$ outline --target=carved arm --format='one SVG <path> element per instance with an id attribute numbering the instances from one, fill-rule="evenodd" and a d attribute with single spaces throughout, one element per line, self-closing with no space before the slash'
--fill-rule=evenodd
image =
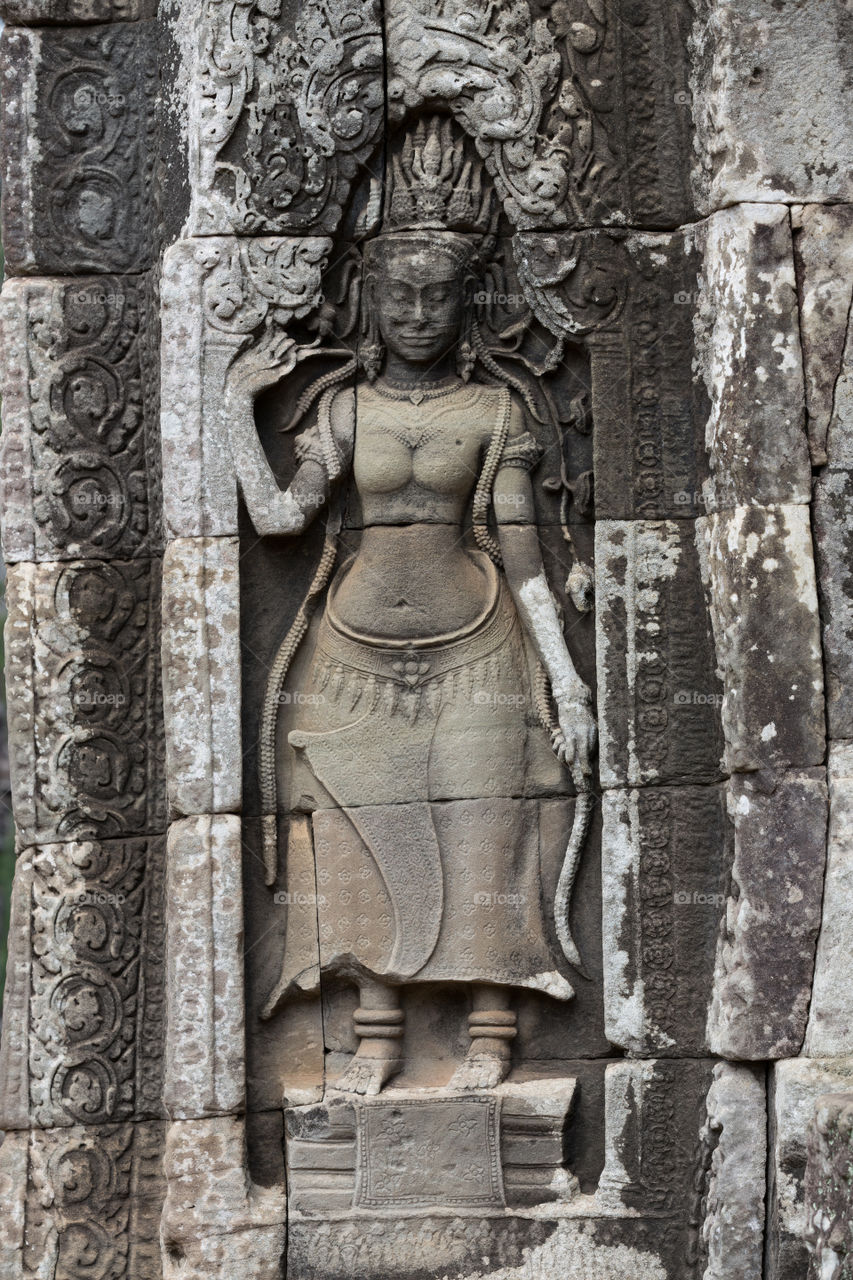
<path id="1" fill-rule="evenodd" d="M 534 517 L 533 496 L 529 476 L 522 468 L 505 466 L 497 474 L 494 489 L 494 501 L 500 544 L 508 583 L 524 626 L 549 677 L 564 742 L 559 751 L 570 767 L 577 783 L 591 772 L 590 757 L 595 746 L 596 730 L 590 690 L 578 674 L 566 644 L 558 611 L 544 571 Z"/>
<path id="2" fill-rule="evenodd" d="M 258 393 L 281 378 L 283 367 L 258 361 L 242 368 L 236 367 L 226 382 L 225 405 L 232 459 L 240 489 L 254 528 L 259 535 L 301 534 L 327 504 L 332 481 L 340 475 L 343 468 L 341 452 L 334 440 L 330 416 L 333 391 L 322 398 L 318 412 L 318 449 L 304 457 L 289 487 L 281 490 L 258 437 L 254 414 L 254 402 Z"/>

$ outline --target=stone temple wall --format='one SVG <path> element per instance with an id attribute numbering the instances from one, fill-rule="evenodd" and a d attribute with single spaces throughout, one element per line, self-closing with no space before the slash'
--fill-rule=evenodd
<path id="1" fill-rule="evenodd" d="M 853 603 L 853 8 L 848 0 L 386 0 L 44 0 L 3 0 L 2 62 L 2 538 L 8 570 L 6 646 L 11 768 L 18 847 L 0 1054 L 0 1275 L 11 1280 L 430 1280 L 840 1280 L 853 1278 Z M 302 825 L 291 823 L 288 867 L 263 865 L 264 809 L 255 781 L 261 695 L 272 652 L 298 612 L 322 539 L 296 550 L 263 525 L 265 456 L 280 476 L 294 469 L 266 394 L 277 373 L 291 407 L 314 372 L 329 373 L 346 306 L 375 191 L 385 184 L 403 128 L 436 112 L 452 121 L 496 191 L 506 309 L 491 327 L 502 343 L 539 340 L 539 381 L 563 395 L 543 334 L 585 391 L 561 417 L 577 427 L 564 459 L 595 482 L 594 507 L 574 484 L 568 524 L 560 510 L 560 457 L 535 473 L 539 540 L 579 674 L 594 689 L 599 741 L 592 827 L 573 898 L 572 925 L 585 965 L 569 1016 L 529 992 L 518 1003 L 517 1071 L 505 1085 L 490 1196 L 403 1205 L 372 1191 L 381 1154 L 363 1102 L 329 1102 L 328 1082 L 352 1056 L 351 1005 L 334 990 L 262 1019 L 284 937 L 320 967 L 297 889 Z M 447 1005 L 431 1020 L 414 996 L 405 1015 L 431 1063 L 458 1058 Z M 564 587 L 567 527 L 578 558 L 595 567 L 593 612 Z M 538 831 L 562 826 L 565 800 L 545 797 Z M 417 1109 L 427 1075 L 395 1091 Z M 341 536 L 355 546 L 362 521 L 347 508 Z"/>

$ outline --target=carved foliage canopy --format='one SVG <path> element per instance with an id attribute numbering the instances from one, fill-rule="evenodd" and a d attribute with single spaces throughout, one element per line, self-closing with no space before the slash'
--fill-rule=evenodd
<path id="1" fill-rule="evenodd" d="M 351 0 L 333 5 L 327 0 L 307 0 L 293 34 L 281 36 L 277 0 L 209 0 L 200 41 L 198 77 L 202 87 L 193 131 L 197 177 L 191 226 L 198 232 L 335 230 L 354 176 L 371 158 L 383 129 L 385 104 L 392 122 L 426 105 L 445 104 L 476 143 L 513 225 L 530 230 L 590 224 L 615 178 L 615 166 L 602 122 L 610 108 L 605 67 L 614 57 L 605 8 L 598 0 L 583 0 L 583 21 L 572 21 L 559 4 L 549 20 L 532 18 L 524 0 L 498 6 L 480 0 L 464 5 L 452 0 L 395 0 L 386 7 L 384 27 L 376 0 Z"/>

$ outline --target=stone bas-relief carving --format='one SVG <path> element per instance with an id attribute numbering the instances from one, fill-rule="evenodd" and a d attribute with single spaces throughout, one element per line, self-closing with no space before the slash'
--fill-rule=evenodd
<path id="1" fill-rule="evenodd" d="M 11 610 L 8 640 L 19 858 L 3 1051 L 0 1270 L 19 1280 L 314 1279 L 597 1280 L 793 1280 L 848 1271 L 850 1002 L 846 990 L 847 594 L 849 216 L 847 182 L 845 0 L 769 6 L 761 0 L 455 3 L 164 4 L 155 22 L 150 0 L 5 0 L 3 240 L 14 279 L 4 287 L 4 532 Z M 165 545 L 160 541 L 153 308 L 159 290 L 164 322 Z M 160 728 L 160 574 L 166 744 Z M 818 475 L 814 531 L 806 435 Z"/>
<path id="2" fill-rule="evenodd" d="M 534 229 L 616 224 L 675 225 L 688 211 L 689 102 L 684 54 L 690 11 L 680 2 L 668 16 L 628 2 L 610 11 L 596 0 L 552 5 L 535 17 L 521 0 L 492 5 L 477 0 L 462 12 L 453 3 L 393 3 L 383 11 L 371 0 L 321 1 L 305 6 L 296 22 L 277 9 L 210 0 L 202 17 L 203 36 L 195 70 L 201 90 L 191 109 L 193 201 L 189 219 L 193 234 L 334 231 L 359 169 L 372 155 L 383 125 L 383 108 L 394 125 L 425 105 L 441 102 L 475 142 L 515 227 Z M 630 68 L 620 84 L 619 65 Z"/>
<path id="3" fill-rule="evenodd" d="M 318 942 L 315 956 L 288 949 L 263 1014 L 270 1019 L 290 996 L 316 990 L 322 974 L 339 974 L 358 984 L 360 1000 L 352 1019 L 359 1048 L 334 1088 L 374 1096 L 405 1066 L 402 989 L 410 984 L 463 983 L 471 989 L 468 1054 L 447 1083 L 451 1090 L 490 1090 L 508 1075 L 517 1028 L 510 991 L 523 986 L 566 1001 L 574 992 L 564 967 L 582 963 L 570 933 L 569 906 L 590 812 L 589 778 L 595 731 L 590 692 L 575 669 L 541 560 L 530 476 L 542 452 L 525 421 L 524 384 L 502 370 L 487 350 L 471 309 L 478 271 L 493 246 L 493 198 L 480 163 L 467 159 L 448 122 L 435 118 L 408 131 L 395 157 L 381 233 L 366 243 L 357 377 L 353 388 L 339 389 L 326 378 L 302 399 L 320 397 L 314 420 L 296 440 L 297 473 L 287 490 L 260 488 L 254 472 L 237 472 L 250 517 L 260 533 L 300 534 L 318 511 L 340 501 L 331 487 L 351 474 L 362 517 L 358 549 L 331 577 L 337 516 L 330 515 L 323 555 L 309 597 L 273 661 L 264 704 L 259 758 L 265 856 L 273 880 L 277 850 L 276 808 L 291 815 L 291 841 L 313 847 Z M 544 909 L 537 797 L 566 793 L 572 777 L 578 794 L 552 913 L 564 956 L 557 963 Z M 238 393 L 246 383 L 237 363 L 230 383 L 236 433 L 240 432 Z M 307 608 L 329 582 L 326 598 L 309 625 Z"/>

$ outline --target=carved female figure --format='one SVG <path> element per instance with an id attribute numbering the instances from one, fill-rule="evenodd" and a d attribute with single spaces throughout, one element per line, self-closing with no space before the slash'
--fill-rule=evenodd
<path id="1" fill-rule="evenodd" d="M 473 989 L 469 1052 L 450 1085 L 470 1089 L 491 1088 L 507 1075 L 515 1028 L 511 989 L 525 986 L 568 1000 L 573 988 L 556 967 L 547 939 L 539 874 L 537 798 L 567 793 L 569 772 L 585 790 L 596 733 L 590 693 L 575 670 L 542 566 L 529 472 L 540 456 L 518 393 L 501 381 L 468 326 L 477 260 L 489 211 L 469 166 L 460 182 L 461 146 L 438 121 L 409 141 L 396 167 L 387 223 L 364 251 L 362 377 L 352 389 L 326 389 L 315 422 L 296 442 L 300 465 L 289 488 L 261 506 L 244 483 L 246 504 L 259 531 L 299 534 L 350 476 L 361 504 L 362 526 L 359 550 L 336 570 L 321 610 L 310 624 L 304 611 L 282 648 L 270 678 L 261 760 L 268 792 L 312 845 L 318 892 L 319 965 L 297 971 L 287 961 L 266 1006 L 267 1017 L 291 994 L 316 988 L 321 970 L 344 974 L 359 985 L 358 1052 L 336 1088 L 374 1095 L 402 1065 L 400 988 L 409 983 L 467 983 Z M 547 694 L 537 687 L 537 666 L 546 672 L 554 704 L 547 728 L 534 715 Z M 317 599 L 330 574 L 335 518 L 330 516 L 326 553 L 311 595 Z M 558 922 L 565 950 L 575 959 L 566 921 Z M 495 512 L 496 538 L 486 526 L 489 507 Z M 266 838 L 274 842 L 275 817 L 269 812 Z"/>

